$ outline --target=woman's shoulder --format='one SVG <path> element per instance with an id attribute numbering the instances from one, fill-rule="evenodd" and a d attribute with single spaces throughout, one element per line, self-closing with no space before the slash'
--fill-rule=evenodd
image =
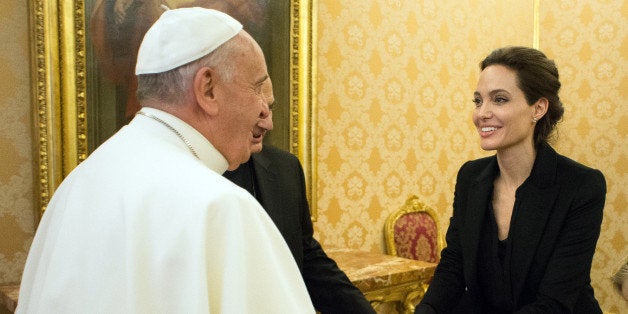
<path id="1" fill-rule="evenodd" d="M 606 193 L 606 181 L 603 173 L 599 170 L 591 167 L 565 156 L 556 153 L 556 159 L 555 182 L 557 185 L 562 186 L 564 191 L 571 190 L 579 199 L 603 198 Z"/>
<path id="2" fill-rule="evenodd" d="M 603 173 L 599 170 L 584 164 L 568 157 L 561 155 L 557 153 L 557 175 L 560 177 L 568 178 L 572 180 L 600 181 L 605 181 Z"/>

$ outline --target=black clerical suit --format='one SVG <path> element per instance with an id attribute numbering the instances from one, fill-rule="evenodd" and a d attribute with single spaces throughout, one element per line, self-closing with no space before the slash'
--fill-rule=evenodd
<path id="1" fill-rule="evenodd" d="M 274 222 L 286 241 L 298 265 L 315 308 L 322 313 L 376 313 L 363 295 L 349 280 L 344 272 L 340 270 L 335 262 L 326 255 L 317 240 L 313 239 L 313 229 L 306 194 L 304 175 L 299 161 L 294 155 L 265 144 L 263 150 L 259 153 L 253 155 L 249 161 L 233 171 L 227 171 L 224 176 L 253 194 Z"/>
<path id="2" fill-rule="evenodd" d="M 601 226 L 606 190 L 605 179 L 601 172 L 587 167 L 558 154 L 548 144 L 542 144 L 538 147 L 536 159 L 530 175 L 517 190 L 511 224 L 502 262 L 492 262 L 489 252 L 500 252 L 499 244 L 491 245 L 490 237 L 497 238 L 491 211 L 491 199 L 494 181 L 499 172 L 496 156 L 492 156 L 465 163 L 459 171 L 454 195 L 453 216 L 446 236 L 447 246 L 442 252 L 441 259 L 429 289 L 414 313 L 573 313 L 592 314 L 601 312 L 590 283 L 590 269 Z M 499 273 L 489 273 L 490 269 L 486 270 L 487 265 L 497 266 Z"/>

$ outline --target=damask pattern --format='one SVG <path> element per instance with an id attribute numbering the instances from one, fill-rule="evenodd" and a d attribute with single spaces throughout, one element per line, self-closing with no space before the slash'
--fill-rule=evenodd
<path id="1" fill-rule="evenodd" d="M 478 62 L 494 48 L 508 44 L 529 46 L 532 42 L 533 2 L 514 1 L 355 1 L 350 3 L 326 0 L 319 2 L 317 147 L 316 158 L 318 171 L 317 194 L 319 217 L 315 225 L 322 242 L 327 245 L 384 252 L 382 229 L 386 217 L 403 203 L 409 195 L 416 194 L 438 208 L 439 221 L 448 221 L 456 172 L 464 161 L 487 155 L 479 149 L 477 136 L 471 121 L 472 97 L 478 74 Z M 493 12 L 488 19 L 478 12 Z"/>
<path id="2" fill-rule="evenodd" d="M 23 1 L 1 1 L 0 7 L 0 71 L 3 75 L 0 81 L 0 246 L 0 284 L 19 281 L 34 232 L 34 188 L 33 173 L 32 108 L 30 107 L 29 58 L 29 45 L 28 24 L 27 3 Z"/>
<path id="3" fill-rule="evenodd" d="M 323 245 L 384 252 L 383 226 L 387 216 L 402 204 L 409 195 L 416 194 L 436 208 L 444 233 L 450 215 L 456 173 L 463 162 L 490 154 L 481 151 L 471 121 L 471 97 L 478 75 L 478 62 L 494 48 L 507 45 L 533 45 L 534 1 L 446 0 L 390 0 L 352 1 L 318 0 L 318 114 L 316 160 L 318 168 L 318 220 L 315 224 L 316 234 Z M 540 1 L 540 48 L 557 61 L 563 84 L 561 95 L 566 107 L 565 119 L 560 125 L 555 147 L 561 153 L 603 171 L 607 179 L 608 189 L 602 232 L 593 264 L 592 281 L 603 309 L 610 313 L 627 313 L 623 302 L 612 289 L 608 278 L 612 269 L 622 257 L 628 255 L 627 201 L 628 169 L 628 115 L 625 102 L 628 97 L 627 63 L 628 53 L 627 27 L 628 0 L 577 1 Z M 0 150 L 3 163 L 0 170 L 0 283 L 18 282 L 34 228 L 32 126 L 28 67 L 29 43 L 27 2 L 19 0 L 0 1 L 1 42 L 0 55 L 3 78 L 0 90 Z"/>
<path id="4" fill-rule="evenodd" d="M 436 263 L 439 261 L 437 229 L 436 222 L 426 213 L 417 212 L 419 213 L 409 213 L 400 217 L 395 224 L 394 229 L 394 240 L 398 256 L 413 259 Z"/>
<path id="5" fill-rule="evenodd" d="M 315 155 L 318 170 L 317 195 L 318 220 L 315 224 L 316 235 L 323 245 L 386 252 L 382 230 L 387 216 L 403 204 L 408 195 L 416 194 L 435 207 L 444 234 L 451 214 L 456 173 L 463 162 L 493 153 L 481 151 L 471 119 L 471 98 L 477 80 L 479 61 L 495 48 L 508 45 L 533 46 L 534 26 L 534 1 L 487 1 L 473 0 L 451 1 L 411 1 L 403 0 L 347 1 L 321 0 L 318 4 L 318 102 L 317 151 Z M 564 120 L 559 126 L 555 147 L 561 153 L 604 172 L 609 187 L 602 232 L 593 264 L 592 277 L 594 288 L 604 310 L 610 313 L 621 313 L 623 302 L 612 289 L 608 277 L 617 260 L 628 254 L 628 215 L 620 213 L 627 208 L 628 164 L 626 138 L 628 131 L 626 60 L 628 56 L 626 32 L 627 28 L 628 0 L 581 1 L 539 1 L 539 48 L 557 61 L 563 85 L 561 96 L 566 108 Z"/>
<path id="6" fill-rule="evenodd" d="M 562 85 L 561 98 L 565 107 L 565 117 L 560 127 L 556 144 L 557 151 L 590 166 L 601 170 L 605 175 L 608 189 L 601 234 L 594 257 L 591 275 L 596 297 L 606 311 L 618 313 L 628 313 L 628 307 L 613 289 L 609 278 L 620 261 L 628 255 L 628 216 L 626 212 L 628 205 L 628 147 L 627 143 L 628 127 L 628 111 L 625 103 L 628 98 L 628 79 L 626 70 L 628 65 L 628 1 L 601 1 L 592 3 L 561 0 L 541 2 L 541 26 L 540 47 L 555 60 L 560 72 Z"/>

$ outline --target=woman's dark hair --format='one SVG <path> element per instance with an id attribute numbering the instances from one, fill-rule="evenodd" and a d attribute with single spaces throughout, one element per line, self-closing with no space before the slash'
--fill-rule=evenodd
<path id="1" fill-rule="evenodd" d="M 545 98 L 549 101 L 547 113 L 536 123 L 534 134 L 534 142 L 536 146 L 546 141 L 555 128 L 557 122 L 561 120 L 564 112 L 564 107 L 558 95 L 561 85 L 557 68 L 553 60 L 547 58 L 545 54 L 538 50 L 532 48 L 512 46 L 497 49 L 490 53 L 480 64 L 480 69 L 482 70 L 491 65 L 501 65 L 509 68 L 516 72 L 517 82 L 518 86 L 523 92 L 526 98 L 528 105 L 532 105 L 541 98 Z"/>

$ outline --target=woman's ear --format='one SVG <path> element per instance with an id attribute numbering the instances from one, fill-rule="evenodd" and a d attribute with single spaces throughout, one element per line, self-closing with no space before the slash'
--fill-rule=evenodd
<path id="1" fill-rule="evenodd" d="M 543 98 L 538 99 L 534 105 L 533 104 L 534 108 L 533 119 L 540 120 L 546 113 L 548 109 L 549 103 L 549 102 L 546 98 L 542 97 Z"/>
<path id="2" fill-rule="evenodd" d="M 215 71 L 208 67 L 203 67 L 197 71 L 194 77 L 193 86 L 194 92 L 194 96 L 200 108 L 210 116 L 217 114 L 218 110 L 218 105 L 215 92 L 216 92 L 217 83 Z"/>

